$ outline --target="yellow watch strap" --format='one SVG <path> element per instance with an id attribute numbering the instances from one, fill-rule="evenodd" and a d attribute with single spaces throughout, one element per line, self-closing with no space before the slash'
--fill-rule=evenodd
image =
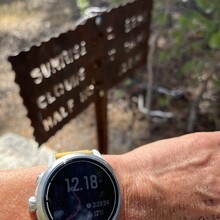
<path id="1" fill-rule="evenodd" d="M 78 151 L 73 151 L 67 152 L 57 153 L 55 154 L 55 158 L 58 159 L 64 156 L 71 154 L 76 154 L 80 153 L 87 154 L 93 154 L 93 151 L 91 150 L 80 150 Z"/>

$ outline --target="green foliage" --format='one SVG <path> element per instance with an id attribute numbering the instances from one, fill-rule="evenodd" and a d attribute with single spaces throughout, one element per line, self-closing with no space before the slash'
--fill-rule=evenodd
<path id="1" fill-rule="evenodd" d="M 127 87 L 131 86 L 133 82 L 132 79 L 128 78 L 127 78 L 122 82 L 123 86 Z"/>
<path id="2" fill-rule="evenodd" d="M 111 2 L 114 6 L 114 4 L 117 5 L 121 4 L 122 3 L 126 3 L 128 1 L 126 0 L 111 0 Z"/>
<path id="3" fill-rule="evenodd" d="M 158 51 L 158 58 L 160 65 L 164 67 L 172 61 L 177 63 L 181 76 L 191 76 L 191 78 L 197 78 L 196 76 L 206 71 L 210 72 L 205 64 L 203 63 L 218 62 L 212 53 L 217 51 L 215 50 L 220 50 L 220 7 L 219 0 L 191 0 L 187 1 L 177 0 L 168 0 L 170 1 L 155 2 L 154 13 L 155 24 L 156 28 L 160 28 L 164 29 L 163 36 L 166 40 L 168 46 Z M 193 74 L 196 77 L 192 77 Z"/>
<path id="4" fill-rule="evenodd" d="M 213 79 L 213 84 L 216 88 L 220 89 L 220 80 L 217 79 Z"/>
<path id="5" fill-rule="evenodd" d="M 158 58 L 160 63 L 162 63 L 167 62 L 168 58 L 168 54 L 167 51 L 162 50 L 160 51 L 159 52 L 159 57 Z"/>
<path id="6" fill-rule="evenodd" d="M 83 13 L 85 9 L 89 7 L 89 1 L 87 0 L 76 0 L 76 3 L 79 8 L 81 12 L 82 13 Z"/>
<path id="7" fill-rule="evenodd" d="M 201 73 L 202 69 L 203 71 L 204 66 L 202 62 L 199 59 L 193 58 L 190 60 L 185 62 L 181 69 L 181 74 L 184 75 L 190 75 L 196 72 Z"/>
<path id="8" fill-rule="evenodd" d="M 168 96 L 163 96 L 159 98 L 159 103 L 160 107 L 165 108 L 169 106 L 170 102 L 170 100 Z"/>
<path id="9" fill-rule="evenodd" d="M 158 24 L 162 26 L 166 25 L 169 21 L 169 19 L 167 15 L 163 13 L 159 13 L 161 14 L 157 15 L 156 19 Z"/>
<path id="10" fill-rule="evenodd" d="M 215 49 L 220 49 L 220 31 L 218 32 L 213 34 L 210 39 L 209 42 L 209 44 L 210 48 Z"/>
<path id="11" fill-rule="evenodd" d="M 214 8 L 215 10 L 215 5 L 219 3 L 217 1 L 213 1 L 212 4 L 210 0 L 196 0 L 196 2 L 197 6 L 201 9 L 206 13 L 208 14 L 212 12 L 213 12 Z"/>

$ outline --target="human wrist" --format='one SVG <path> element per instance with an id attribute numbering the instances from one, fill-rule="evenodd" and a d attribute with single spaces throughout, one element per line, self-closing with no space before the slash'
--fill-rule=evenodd
<path id="1" fill-rule="evenodd" d="M 128 202 L 126 209 L 126 215 L 125 219 L 132 219 L 136 220 L 145 219 L 161 219 L 156 216 L 160 215 L 161 210 L 160 209 L 159 204 L 157 200 L 156 194 L 156 190 L 154 189 L 154 185 L 152 184 L 149 170 L 150 164 L 149 165 L 150 160 L 149 155 L 144 152 L 139 152 L 137 149 L 126 154 L 126 158 L 127 170 L 129 177 L 127 180 L 127 190 L 126 195 Z"/>
<path id="2" fill-rule="evenodd" d="M 117 180 L 112 169 L 103 159 L 98 151 L 94 150 L 90 151 L 70 152 L 55 156 L 57 160 L 54 160 L 45 172 L 39 177 L 35 196 L 29 200 L 30 207 L 32 211 L 37 211 L 37 215 L 39 219 L 65 219 L 80 218 L 85 219 L 89 218 L 116 219 L 118 216 L 120 208 L 120 192 Z"/>
<path id="3" fill-rule="evenodd" d="M 119 219 L 122 220 L 132 219 L 134 220 L 147 219 L 151 219 L 158 214 L 160 210 L 157 210 L 157 205 L 155 202 L 154 191 L 152 187 L 149 179 L 145 172 L 141 172 L 144 167 L 140 169 L 139 168 L 138 158 L 133 157 L 134 155 L 127 153 L 128 154 L 113 156 L 109 155 L 105 155 L 104 158 L 112 167 L 118 179 L 120 187 L 122 201 L 121 214 Z"/>

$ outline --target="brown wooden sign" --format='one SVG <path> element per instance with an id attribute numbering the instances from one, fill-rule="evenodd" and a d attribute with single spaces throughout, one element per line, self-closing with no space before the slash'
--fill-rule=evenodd
<path id="1" fill-rule="evenodd" d="M 152 0 L 139 0 L 114 8 L 98 16 L 90 18 L 66 33 L 61 34 L 57 37 L 52 38 L 48 41 L 36 46 L 31 47 L 28 51 L 24 51 L 15 56 L 8 57 L 16 74 L 16 81 L 20 87 L 20 93 L 22 97 L 34 130 L 34 134 L 36 141 L 40 144 L 45 142 L 68 122 L 87 107 L 91 103 L 95 102 L 100 98 L 100 94 L 117 84 L 127 77 L 137 69 L 145 64 L 147 55 L 150 21 L 150 14 L 152 6 Z"/>

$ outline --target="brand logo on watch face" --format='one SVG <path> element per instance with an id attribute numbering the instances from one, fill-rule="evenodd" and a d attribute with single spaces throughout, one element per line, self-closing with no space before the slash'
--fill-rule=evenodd
<path id="1" fill-rule="evenodd" d="M 119 190 L 115 179 L 112 173 L 101 163 L 88 159 L 77 159 L 57 168 L 50 177 L 46 185 L 45 191 L 44 204 L 46 212 L 50 219 L 66 219 L 70 220 L 79 219 L 87 219 L 91 220 L 106 219 L 113 219 L 118 212 L 119 204 Z"/>

